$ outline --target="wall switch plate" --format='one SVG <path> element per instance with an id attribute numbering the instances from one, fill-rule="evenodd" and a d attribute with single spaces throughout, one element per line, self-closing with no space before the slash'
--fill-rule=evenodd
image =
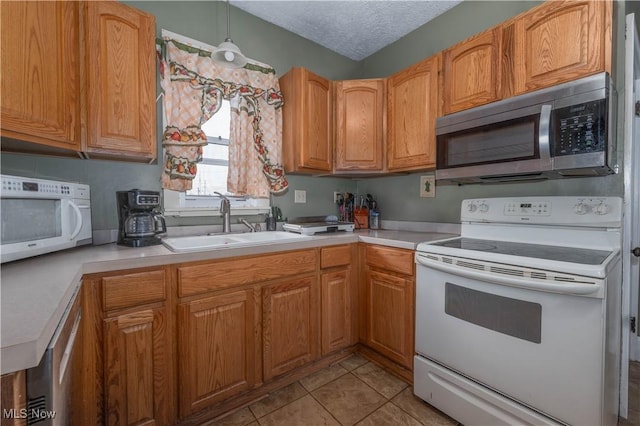
<path id="1" fill-rule="evenodd" d="M 420 176 L 420 197 L 435 197 L 435 191 L 436 187 L 435 182 L 435 175 L 427 175 L 425 176 Z"/>
<path id="2" fill-rule="evenodd" d="M 294 195 L 294 203 L 306 203 L 306 191 L 304 190 L 295 190 Z"/>

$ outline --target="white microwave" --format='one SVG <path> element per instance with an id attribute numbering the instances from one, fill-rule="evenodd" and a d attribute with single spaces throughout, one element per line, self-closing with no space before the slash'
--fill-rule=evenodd
<path id="1" fill-rule="evenodd" d="M 90 189 L 88 185 L 4 175 L 0 175 L 1 179 L 0 200 L 1 229 L 0 244 L 0 263 L 7 262 L 92 243 L 90 196 Z"/>

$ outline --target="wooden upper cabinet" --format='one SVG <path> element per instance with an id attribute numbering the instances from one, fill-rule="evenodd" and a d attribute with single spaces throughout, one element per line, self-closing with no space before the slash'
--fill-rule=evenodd
<path id="1" fill-rule="evenodd" d="M 336 83 L 335 98 L 336 126 L 335 151 L 335 171 L 384 171 L 384 152 L 385 86 L 385 79 L 367 79 L 365 80 L 354 80 L 340 81 Z"/>
<path id="2" fill-rule="evenodd" d="M 1 27 L 1 125 L 1 136 L 66 150 L 72 154 L 80 149 L 81 132 L 79 86 L 79 3 L 74 1 L 55 2 L 4 1 L 0 3 Z M 3 140 L 3 150 L 12 144 Z"/>
<path id="3" fill-rule="evenodd" d="M 124 157 L 146 161 L 155 158 L 157 150 L 155 92 L 156 88 L 155 45 L 155 18 L 151 15 L 117 2 L 86 2 L 86 21 L 85 32 L 86 42 L 87 136 L 84 151 L 88 152 L 90 157 Z"/>
<path id="4" fill-rule="evenodd" d="M 333 161 L 332 157 L 333 147 L 332 118 L 333 111 L 331 81 L 321 77 L 303 68 L 293 68 L 279 79 L 280 87 L 284 97 L 283 116 L 283 161 L 286 172 L 315 173 L 327 173 L 332 171 Z"/>
<path id="5" fill-rule="evenodd" d="M 494 28 L 466 40 L 443 51 L 443 61 L 444 79 L 443 92 L 444 114 L 448 114 L 495 101 L 500 99 L 501 67 L 500 55 L 501 51 L 501 28 Z"/>
<path id="6" fill-rule="evenodd" d="M 437 54 L 389 77 L 387 81 L 388 98 L 387 121 L 388 131 L 387 144 L 387 163 L 389 171 L 399 171 L 420 170 L 434 168 L 436 159 L 435 136 L 435 121 L 441 110 L 439 92 L 439 74 L 441 55 Z"/>
<path id="7" fill-rule="evenodd" d="M 603 71 L 611 72 L 612 16 L 612 1 L 552 1 L 545 3 L 518 17 L 504 25 L 503 36 L 505 40 L 504 60 L 510 72 L 504 75 L 507 80 L 503 83 L 506 91 L 504 97 L 535 90 Z"/>

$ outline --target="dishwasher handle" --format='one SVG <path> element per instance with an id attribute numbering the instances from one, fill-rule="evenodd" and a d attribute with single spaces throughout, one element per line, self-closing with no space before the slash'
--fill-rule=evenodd
<path id="1" fill-rule="evenodd" d="M 80 309 L 77 314 L 73 324 L 72 329 L 59 365 L 59 385 L 63 382 L 69 361 L 71 357 L 72 351 L 74 350 L 75 342 L 79 329 L 82 317 L 82 309 Z"/>
<path id="2" fill-rule="evenodd" d="M 463 277 L 497 284 L 507 286 L 539 291 L 544 291 L 562 294 L 587 296 L 596 293 L 600 290 L 600 286 L 596 284 L 562 282 L 561 284 L 557 284 L 546 282 L 539 282 L 535 280 L 513 276 L 500 276 L 500 275 L 478 270 L 468 270 L 464 268 L 455 266 L 430 259 L 419 253 L 416 253 L 416 262 L 421 265 L 447 273 Z"/>

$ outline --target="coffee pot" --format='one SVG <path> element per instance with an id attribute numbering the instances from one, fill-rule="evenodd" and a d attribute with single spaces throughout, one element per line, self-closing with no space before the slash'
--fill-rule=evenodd
<path id="1" fill-rule="evenodd" d="M 119 227 L 118 244 L 133 247 L 139 247 L 161 244 L 160 235 L 166 233 L 166 226 L 165 219 L 158 210 L 160 203 L 160 192 L 133 189 L 128 191 L 118 191 L 117 196 L 119 216 Z"/>

